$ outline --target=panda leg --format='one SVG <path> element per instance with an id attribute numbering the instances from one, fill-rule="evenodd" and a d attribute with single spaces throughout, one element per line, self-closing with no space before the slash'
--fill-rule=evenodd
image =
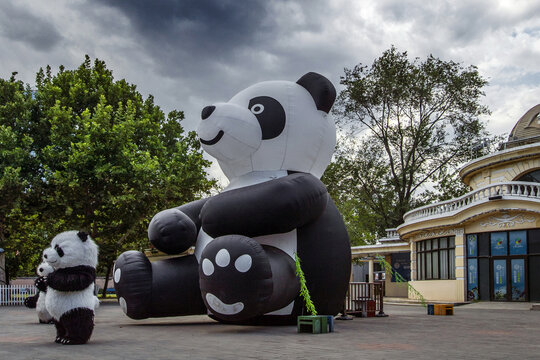
<path id="1" fill-rule="evenodd" d="M 202 251 L 199 274 L 200 278 L 201 292 L 206 305 L 216 318 L 224 321 L 235 322 L 247 320 L 284 307 L 290 303 L 297 297 L 299 290 L 299 284 L 296 278 L 294 261 L 285 252 L 273 247 L 261 246 L 256 240 L 240 235 L 227 235 L 215 239 Z"/>
<path id="2" fill-rule="evenodd" d="M 66 334 L 66 330 L 61 322 L 58 321 L 53 319 L 54 320 L 52 320 L 55 326 L 57 334 L 55 340 L 56 343 L 60 343 L 64 338 Z"/>
<path id="3" fill-rule="evenodd" d="M 85 344 L 90 339 L 94 326 L 94 311 L 87 308 L 75 308 L 62 315 L 59 321 L 62 324 L 66 331 L 65 336 L 60 340 L 60 344 L 69 345 Z"/>
<path id="4" fill-rule="evenodd" d="M 206 314 L 207 310 L 202 300 L 199 288 L 198 263 L 193 255 L 180 257 L 157 261 L 151 263 L 143 253 L 136 251 L 129 251 L 120 255 L 116 262 L 113 274 L 116 293 L 122 309 L 127 316 L 134 319 L 142 319 L 152 317 L 176 316 L 185 315 Z"/>

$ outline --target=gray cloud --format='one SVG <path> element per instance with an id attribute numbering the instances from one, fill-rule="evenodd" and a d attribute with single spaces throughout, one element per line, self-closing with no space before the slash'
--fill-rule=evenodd
<path id="1" fill-rule="evenodd" d="M 199 120 L 201 107 L 219 101 L 225 101 L 242 89 L 258 81 L 280 79 L 294 81 L 306 72 L 315 71 L 326 74 L 337 86 L 344 67 L 349 68 L 359 63 L 368 65 L 393 43 L 399 50 L 422 59 L 430 53 L 443 59 L 478 65 L 482 74 L 490 79 L 496 91 L 488 92 L 497 98 L 489 101 L 495 114 L 502 114 L 497 109 L 506 106 L 505 96 L 537 94 L 540 88 L 535 84 L 540 70 L 538 59 L 540 2 L 522 2 L 515 3 L 483 0 L 472 2 L 464 0 L 429 2 L 421 0 L 379 0 L 373 3 L 345 0 L 156 0 L 152 1 L 92 0 L 38 2 L 30 0 L 6 0 L 0 2 L 0 47 L 10 50 L 0 52 L 0 76 L 7 77 L 15 69 L 24 80 L 30 82 L 39 67 L 49 64 L 56 68 L 60 63 L 71 69 L 79 65 L 85 54 L 105 60 L 117 79 L 123 78 L 136 85 L 144 95 L 151 93 L 164 110 L 180 109 L 186 112 L 185 128 L 193 130 Z"/>
<path id="2" fill-rule="evenodd" d="M 238 49 L 251 46 L 257 33 L 266 30 L 263 23 L 267 15 L 264 5 L 265 1 L 252 1 L 248 3 L 231 0 L 219 1 L 183 0 L 160 0 L 149 2 L 144 0 L 111 2 L 104 0 L 98 0 L 104 5 L 118 9 L 129 19 L 138 38 L 160 66 L 161 70 L 171 75 L 187 75 L 209 64 L 230 60 Z"/>
<path id="3" fill-rule="evenodd" d="M 8 2 L 0 2 L 0 34 L 11 40 L 25 43 L 37 50 L 42 51 L 47 51 L 54 47 L 61 41 L 62 37 L 54 25 L 46 19 L 41 18 L 25 9 Z"/>

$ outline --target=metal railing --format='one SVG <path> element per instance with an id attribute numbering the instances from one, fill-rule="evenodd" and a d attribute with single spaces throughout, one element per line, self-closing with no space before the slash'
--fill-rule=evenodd
<path id="1" fill-rule="evenodd" d="M 24 305 L 24 300 L 28 297 L 34 296 L 37 291 L 36 287 L 33 285 L 0 285 L 0 306 Z"/>
<path id="2" fill-rule="evenodd" d="M 383 283 L 352 282 L 349 285 L 349 290 L 346 299 L 345 310 L 347 314 L 366 317 L 367 316 L 385 316 L 383 309 Z"/>
<path id="3" fill-rule="evenodd" d="M 408 212 L 404 216 L 404 224 L 423 218 L 434 216 L 449 215 L 480 203 L 504 197 L 540 200 L 540 183 L 528 182 L 506 182 L 493 184 L 483 187 L 468 193 L 460 197 L 446 201 L 421 207 Z"/>

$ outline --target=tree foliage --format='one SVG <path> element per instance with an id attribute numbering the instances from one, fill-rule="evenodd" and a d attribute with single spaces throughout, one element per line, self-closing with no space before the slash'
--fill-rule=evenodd
<path id="1" fill-rule="evenodd" d="M 60 230 L 77 229 L 87 230 L 100 246 L 100 263 L 110 271 L 110 266 L 120 251 L 127 246 L 146 244 L 146 227 L 151 217 L 160 210 L 194 200 L 210 190 L 215 181 L 206 179 L 205 168 L 210 164 L 204 159 L 194 132 L 185 133 L 181 125 L 183 113 L 174 109 L 166 116 L 149 95 L 145 100 L 135 87 L 124 80 L 115 81 L 112 74 L 103 61 L 96 59 L 93 63 L 87 55 L 85 61 L 76 69 L 70 70 L 60 67 L 58 73 L 53 75 L 49 66 L 37 73 L 35 91 L 22 90 L 19 82 L 19 96 L 27 97 L 13 102 L 31 109 L 26 116 L 12 116 L 22 123 L 21 127 L 32 129 L 27 148 L 20 148 L 12 141 L 10 152 L 21 153 L 20 169 L 30 168 L 19 181 L 11 181 L 18 188 L 13 193 L 20 197 L 28 192 L 37 192 L 34 202 L 28 206 L 45 221 L 61 224 Z M 17 172 L 2 164 L 2 171 L 16 178 Z M 13 250 L 9 239 L 5 239 L 6 248 Z M 11 136 L 3 126 L 1 136 Z M 15 205 L 7 205 L 10 210 Z M 18 232 L 24 232 L 24 226 Z"/>
<path id="2" fill-rule="evenodd" d="M 6 250 L 7 266 L 8 275 L 19 272 L 30 273 L 35 269 L 35 264 L 40 260 L 40 253 L 46 243 L 43 239 L 44 232 L 52 227 L 46 225 L 39 212 L 40 176 L 40 166 L 37 152 L 41 144 L 40 139 L 37 135 L 41 132 L 38 116 L 37 104 L 29 87 L 16 80 L 14 72 L 9 80 L 0 79 L 0 231 L 0 246 Z"/>
<path id="3" fill-rule="evenodd" d="M 370 66 L 360 64 L 351 69 L 346 69 L 341 81 L 344 89 L 338 97 L 334 110 L 343 137 L 334 162 L 325 175 L 325 179 L 332 178 L 332 188 L 342 204 L 354 202 L 360 205 L 355 209 L 359 216 L 367 211 L 371 214 L 367 230 L 381 234 L 384 230 L 401 224 L 405 213 L 415 207 L 442 197 L 460 194 L 467 189 L 458 186 L 456 169 L 470 158 L 472 147 L 488 136 L 480 116 L 489 114 L 487 107 L 481 104 L 482 89 L 488 82 L 480 76 L 475 66 L 465 66 L 452 61 L 444 61 L 431 55 L 423 61 L 419 59 L 410 60 L 406 53 L 391 47 Z"/>

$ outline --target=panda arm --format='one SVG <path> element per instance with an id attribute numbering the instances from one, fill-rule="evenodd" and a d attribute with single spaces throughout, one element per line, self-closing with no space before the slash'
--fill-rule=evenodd
<path id="1" fill-rule="evenodd" d="M 93 284 L 96 278 L 96 269 L 89 266 L 77 266 L 73 267 L 59 269 L 48 275 L 47 280 L 48 286 L 59 291 L 78 291 L 83 290 L 92 284 Z"/>
<path id="2" fill-rule="evenodd" d="M 320 216 L 326 207 L 329 196 L 326 188 L 322 182 L 311 174 L 297 173 L 263 183 L 225 192 L 210 198 L 204 206 L 201 213 L 202 225 L 205 232 L 214 237 L 230 234 L 240 234 L 252 237 L 287 232 L 312 222 Z"/>
<path id="3" fill-rule="evenodd" d="M 28 297 L 24 300 L 24 305 L 29 308 L 36 308 L 38 299 L 39 297 L 39 292 L 37 292 L 34 296 Z"/>
<path id="4" fill-rule="evenodd" d="M 151 242 L 157 249 L 171 255 L 181 253 L 190 247 L 195 244 L 199 230 L 201 227 L 201 223 L 199 215 L 202 207 L 206 203 L 207 199 L 203 199 L 188 203 L 178 207 L 162 211 L 154 216 L 148 228 L 148 235 Z"/>

